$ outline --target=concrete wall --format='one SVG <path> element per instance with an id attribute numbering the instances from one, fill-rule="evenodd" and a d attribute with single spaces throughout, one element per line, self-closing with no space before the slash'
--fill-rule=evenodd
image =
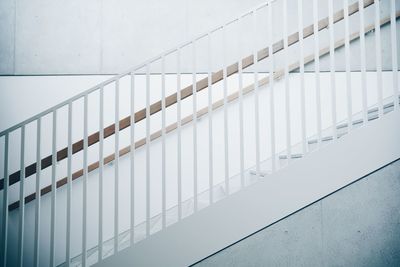
<path id="1" fill-rule="evenodd" d="M 209 0 L 174 0 L 170 1 L 150 0 L 143 1 L 137 0 L 112 1 L 96 0 L 83 1 L 75 0 L 33 0 L 1 0 L 0 5 L 0 30 L 2 38 L 0 40 L 0 74 L 51 74 L 58 73 L 69 74 L 116 73 L 135 65 L 180 43 L 204 32 L 264 2 L 266 0 L 255 0 L 241 1 L 221 0 L 217 1 Z"/>
<path id="2" fill-rule="evenodd" d="M 228 21 L 265 2 L 265 0 L 234 1 L 230 0 L 207 0 L 203 1 L 189 0 L 112 1 L 96 0 L 81 1 L 77 0 L 39 0 L 1 0 L 0 6 L 0 75 L 84 74 L 110 74 L 117 73 L 143 62 L 177 45 Z M 241 36 L 250 52 L 252 44 L 259 43 L 264 48 L 267 42 L 266 21 L 266 10 L 260 12 L 257 22 L 258 26 L 258 38 L 252 37 L 251 17 L 245 31 Z M 283 34 L 282 23 L 282 1 L 274 1 L 273 32 L 275 40 L 281 39 Z M 391 69 L 391 51 L 390 31 L 387 29 L 382 31 L 383 68 Z M 288 7 L 288 32 L 292 33 L 298 31 L 297 14 L 297 1 L 292 1 Z M 375 38 L 367 38 L 366 46 L 368 51 L 367 68 L 374 69 Z M 313 22 L 312 0 L 303 0 L 304 25 L 309 25 Z M 351 49 L 352 70 L 358 70 L 360 60 L 359 45 L 355 44 Z M 328 0 L 319 1 L 319 18 L 326 18 L 328 10 Z M 374 7 L 370 6 L 365 13 L 366 25 L 374 22 Z M 381 1 L 381 18 L 387 16 L 391 1 Z M 343 50 L 337 60 L 337 69 L 344 70 L 344 65 Z M 351 29 L 358 30 L 359 17 L 355 14 Z M 334 10 L 343 9 L 343 1 L 334 1 Z M 228 37 L 231 46 L 235 47 L 238 40 L 236 36 Z M 321 62 L 321 70 L 327 70 L 330 63 L 326 60 Z M 320 36 L 321 42 L 326 42 L 328 37 L 327 29 Z M 334 27 L 337 34 L 343 31 L 343 22 Z M 213 45 L 221 55 L 222 50 L 221 43 Z M 200 52 L 205 59 L 206 49 Z M 400 0 L 396 0 L 398 10 L 400 6 Z M 350 4 L 357 0 L 350 0 Z M 311 37 L 311 50 L 313 41 Z"/>
<path id="3" fill-rule="evenodd" d="M 400 188 L 400 160 L 397 161 L 371 174 L 359 181 L 341 190 L 282 220 L 200 262 L 194 266 L 198 267 L 213 266 L 354 266 L 400 266 L 400 200 L 399 196 Z"/>

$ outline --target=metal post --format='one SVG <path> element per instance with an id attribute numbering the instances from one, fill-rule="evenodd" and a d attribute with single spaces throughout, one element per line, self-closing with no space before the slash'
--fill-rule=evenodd
<path id="1" fill-rule="evenodd" d="M 68 148 L 67 171 L 67 218 L 66 225 L 67 223 L 66 232 L 66 265 L 70 267 L 71 251 L 71 216 L 72 194 L 72 103 L 71 101 L 68 105 Z"/>
<path id="2" fill-rule="evenodd" d="M 275 142 L 275 118 L 274 95 L 274 64 L 273 45 L 272 22 L 273 20 L 272 15 L 272 11 L 271 0 L 267 6 L 268 10 L 268 23 L 267 27 L 268 35 L 268 44 L 269 66 L 269 72 L 270 94 L 270 124 L 271 138 L 270 142 L 271 148 L 271 158 L 272 172 L 276 171 L 276 155 Z"/>
<path id="3" fill-rule="evenodd" d="M 333 5 L 333 0 L 329 0 L 329 38 L 330 44 L 329 46 L 330 50 L 329 54 L 330 60 L 330 73 L 331 105 L 332 119 L 333 139 L 337 139 L 337 130 L 336 107 L 336 88 L 335 67 L 335 57 L 334 59 L 335 53 L 334 55 L 335 50 L 334 43 L 335 43 L 334 36 L 334 23 L 333 18 L 334 14 Z"/>
<path id="4" fill-rule="evenodd" d="M 50 248 L 50 266 L 55 266 L 55 242 L 56 220 L 56 174 L 57 152 L 57 138 L 56 140 L 57 132 L 57 110 L 54 110 L 53 113 L 52 136 L 52 173 L 51 196 L 51 213 Z"/>
<path id="5" fill-rule="evenodd" d="M 214 184 L 213 177 L 213 120 L 212 116 L 213 116 L 212 112 L 213 110 L 212 106 L 213 100 L 212 93 L 212 57 L 211 42 L 212 42 L 211 38 L 211 34 L 208 34 L 207 39 L 208 37 L 208 117 L 209 139 L 209 200 L 210 206 L 213 202 L 213 182 Z"/>
<path id="6" fill-rule="evenodd" d="M 104 146 L 104 88 L 103 85 L 100 89 L 100 94 L 99 98 L 100 103 L 99 112 L 99 218 L 98 241 L 98 263 L 103 259 L 103 184 L 104 186 L 103 180 L 103 176 L 104 162 L 103 158 Z"/>
<path id="7" fill-rule="evenodd" d="M 361 75 L 362 97 L 362 104 L 363 122 L 365 125 L 368 121 L 368 116 L 367 97 L 367 93 L 366 72 L 366 58 L 365 37 L 365 33 L 364 12 L 364 1 L 362 0 L 358 0 L 359 11 L 360 25 L 360 42 L 361 64 Z"/>
<path id="8" fill-rule="evenodd" d="M 349 23 L 349 19 L 348 0 L 344 0 L 344 13 L 345 35 L 345 54 L 346 76 L 346 83 L 347 105 L 347 119 L 348 125 L 347 129 L 349 133 L 352 129 L 353 125 L 352 118 L 353 117 L 352 112 L 353 114 L 352 107 L 352 96 L 351 75 L 350 54 L 350 36 Z"/>
<path id="9" fill-rule="evenodd" d="M 41 170 L 41 116 L 37 120 L 37 136 L 36 159 L 36 173 L 35 194 L 36 198 L 35 207 L 35 227 L 34 248 L 34 266 L 40 267 L 39 261 L 40 243 L 40 224 L 41 198 L 40 178 Z"/>
<path id="10" fill-rule="evenodd" d="M 255 9 L 252 14 L 253 20 L 253 36 L 254 40 L 253 50 L 254 72 L 254 98 L 255 120 L 255 140 L 256 148 L 255 146 L 256 152 L 255 150 L 256 162 L 256 171 L 257 175 L 260 175 L 260 153 L 259 120 L 259 90 L 258 65 L 257 40 L 258 33 L 257 30 L 257 14 Z"/>
<path id="11" fill-rule="evenodd" d="M 133 72 L 131 74 L 131 104 L 130 109 L 131 107 L 130 128 L 130 165 L 131 179 L 130 200 L 131 210 L 130 233 L 130 243 L 132 247 L 134 245 L 135 229 L 135 172 L 135 117 L 135 76 Z"/>
<path id="12" fill-rule="evenodd" d="M 20 176 L 19 199 L 19 217 L 18 240 L 18 266 L 23 266 L 24 244 L 24 231 L 25 209 L 25 203 L 24 199 L 25 189 L 25 126 L 24 124 L 21 128 L 21 140 L 20 163 Z"/>
<path id="13" fill-rule="evenodd" d="M 300 75 L 301 97 L 301 107 L 302 137 L 302 149 L 303 155 L 307 153 L 307 144 L 306 123 L 306 119 L 305 98 L 305 94 L 304 71 L 304 48 L 303 21 L 303 0 L 299 0 L 298 3 L 298 21 L 299 43 L 300 55 L 299 61 Z"/>
<path id="14" fill-rule="evenodd" d="M 320 73 L 319 50 L 319 42 L 318 11 L 318 0 L 313 0 L 313 14 L 314 20 L 313 24 L 314 34 L 314 52 L 315 70 L 316 80 L 315 78 L 316 86 L 316 91 L 317 123 L 317 135 L 318 147 L 321 147 L 322 131 L 321 103 L 320 84 Z"/>

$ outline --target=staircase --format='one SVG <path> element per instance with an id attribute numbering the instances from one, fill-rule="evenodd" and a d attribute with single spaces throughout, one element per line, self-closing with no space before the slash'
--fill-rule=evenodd
<path id="1" fill-rule="evenodd" d="M 288 5 L 287 0 L 270 1 L 215 29 L 143 63 L 0 133 L 3 177 L 0 181 L 2 196 L 1 266 L 87 266 L 91 265 L 186 266 L 198 261 L 400 157 L 400 149 L 398 140 L 400 115 L 399 104 L 396 22 L 400 12 L 394 0 L 376 1 L 370 0 L 346 1 L 339 7 L 336 1 L 327 0 L 327 18 L 318 14 L 319 1 L 313 0 L 313 24 L 304 25 L 304 18 L 308 11 L 303 8 L 302 0 L 298 1 L 298 29 L 293 34 L 289 28 L 287 15 Z M 360 72 L 352 72 L 350 49 L 355 42 L 360 44 Z M 391 51 L 381 50 L 381 32 L 390 35 Z M 336 53 L 344 55 L 345 72 L 335 71 Z M 392 69 L 383 71 L 382 63 L 385 53 L 391 53 Z M 375 55 L 374 71 L 367 71 L 366 56 Z M 326 58 L 329 62 L 329 73 L 320 72 L 320 64 Z M 281 24 L 275 25 L 272 15 L 282 11 Z M 361 151 L 358 162 L 349 166 L 347 161 Z M 365 42 L 374 42 L 376 51 L 367 51 Z M 313 73 L 304 69 L 313 64 Z M 368 146 L 362 154 L 362 146 Z"/>

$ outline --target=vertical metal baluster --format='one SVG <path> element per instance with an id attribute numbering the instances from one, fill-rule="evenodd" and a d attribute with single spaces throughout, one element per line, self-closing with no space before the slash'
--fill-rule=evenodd
<path id="1" fill-rule="evenodd" d="M 148 64 L 146 66 L 146 237 L 149 237 L 150 233 L 150 68 Z"/>
<path id="2" fill-rule="evenodd" d="M 239 56 L 238 67 L 239 89 L 239 123 L 240 141 L 239 139 L 240 145 L 239 143 L 240 149 L 240 173 L 241 187 L 242 189 L 245 185 L 244 166 L 244 144 L 243 121 L 243 73 L 242 50 L 242 43 L 241 26 L 241 19 L 240 17 L 237 21 L 238 52 Z"/>
<path id="3" fill-rule="evenodd" d="M 365 125 L 368 121 L 367 95 L 366 73 L 366 56 L 365 39 L 364 6 L 364 1 L 362 0 L 358 0 L 359 11 L 360 23 L 360 42 L 361 64 L 361 75 L 362 97 L 362 105 L 363 111 L 362 109 L 363 117 L 363 122 Z"/>
<path id="4" fill-rule="evenodd" d="M 307 153 L 307 146 L 306 123 L 306 118 L 305 99 L 305 95 L 304 72 L 304 48 L 303 21 L 303 0 L 299 0 L 298 3 L 298 21 L 299 43 L 300 55 L 299 61 L 300 75 L 301 97 L 301 114 L 302 130 L 301 128 L 302 134 L 302 151 L 303 155 Z"/>
<path id="5" fill-rule="evenodd" d="M 50 244 L 50 266 L 55 266 L 55 241 L 56 221 L 56 175 L 57 153 L 57 147 L 56 149 L 57 142 L 56 138 L 57 122 L 57 110 L 54 110 L 53 113 L 52 137 L 52 173 L 51 196 L 51 221 Z"/>
<path id="6" fill-rule="evenodd" d="M 166 115 L 165 88 L 165 56 L 162 56 L 162 110 L 162 229 L 166 229 L 166 140 L 165 142 L 166 134 Z"/>
<path id="7" fill-rule="evenodd" d="M 344 0 L 344 13 L 345 35 L 345 54 L 346 76 L 346 83 L 347 105 L 347 110 L 348 132 L 350 132 L 353 126 L 352 117 L 352 96 L 351 75 L 350 54 L 350 36 L 349 23 L 349 19 L 348 0 Z"/>
<path id="8" fill-rule="evenodd" d="M 227 68 L 226 51 L 227 47 L 226 34 L 226 27 L 225 25 L 222 29 L 223 33 L 223 38 L 222 42 L 223 46 L 223 81 L 223 97 L 224 123 L 224 160 L 225 166 L 224 164 L 225 174 L 225 185 L 226 195 L 229 195 L 230 190 L 229 175 L 229 147 L 228 130 L 229 132 L 228 123 L 228 117 L 227 106 L 228 102 L 227 97 L 228 92 L 227 85 Z"/>
<path id="9" fill-rule="evenodd" d="M 131 75 L 131 102 L 130 109 L 131 107 L 130 126 L 130 165 L 131 179 L 130 200 L 131 210 L 130 233 L 130 243 L 132 247 L 134 245 L 135 229 L 135 196 L 134 192 L 135 188 L 135 182 L 134 184 L 135 176 L 134 172 L 135 170 L 135 102 L 134 104 L 135 98 L 135 76 L 133 72 L 129 75 Z"/>
<path id="10" fill-rule="evenodd" d="M 331 85 L 330 83 L 331 89 L 331 105 L 332 119 L 333 139 L 337 139 L 337 129 L 336 106 L 336 89 L 335 66 L 335 60 L 334 55 L 335 57 L 334 34 L 334 23 L 333 18 L 334 14 L 333 5 L 333 0 L 329 0 L 328 6 L 329 10 L 329 38 L 330 44 L 329 46 L 330 50 L 329 54 L 330 60 L 330 79 Z"/>
<path id="11" fill-rule="evenodd" d="M 115 141 L 115 158 L 114 160 L 115 164 L 114 168 L 115 174 L 114 197 L 114 213 L 115 211 L 114 220 L 114 254 L 118 253 L 119 247 L 118 249 L 119 229 L 119 174 L 119 79 L 117 79 L 115 85 Z"/>
<path id="12" fill-rule="evenodd" d="M 390 24 L 391 32 L 391 36 L 392 58 L 392 64 L 393 80 L 394 102 L 394 110 L 398 109 L 399 107 L 399 97 L 398 76 L 398 72 L 397 51 L 397 43 L 396 22 L 396 13 L 395 0 L 391 0 L 391 7 L 390 16 L 391 20 Z"/>
<path id="13" fill-rule="evenodd" d="M 192 53 L 193 67 L 192 78 L 193 108 L 193 181 L 194 207 L 194 211 L 195 213 L 198 209 L 198 201 L 197 196 L 198 188 L 197 157 L 197 95 L 196 72 L 196 44 L 194 40 L 192 43 Z"/>
<path id="14" fill-rule="evenodd" d="M 214 170 L 213 167 L 213 117 L 212 119 L 213 113 L 212 115 L 213 110 L 212 106 L 213 102 L 212 91 L 212 59 L 211 38 L 211 34 L 208 34 L 207 39 L 208 37 L 208 93 L 208 118 L 209 118 L 208 122 L 209 134 L 209 200 L 210 206 L 213 202 L 213 182 L 214 184 L 213 175 Z"/>
<path id="15" fill-rule="evenodd" d="M 8 206 L 8 194 L 9 186 L 8 165 L 8 157 L 9 137 L 9 133 L 6 133 L 5 136 L 4 162 L 4 166 L 3 195 L 3 208 L 2 229 L 2 237 L 1 244 L 2 246 L 0 255 L 2 255 L 1 262 L 4 265 L 2 266 L 6 266 L 7 261 L 7 257 L 8 229 L 8 219 L 9 215 Z"/>
<path id="16" fill-rule="evenodd" d="M 104 89 L 103 85 L 100 89 L 99 94 L 100 94 L 99 99 L 100 103 L 99 110 L 99 216 L 98 221 L 99 219 L 98 240 L 98 263 L 103 259 L 103 184 L 103 177 L 104 161 L 103 157 L 104 145 Z"/>
<path id="17" fill-rule="evenodd" d="M 1 262 L 5 267 L 7 264 L 7 252 L 8 230 L 8 189 L 9 185 L 8 170 L 8 138 L 9 133 L 6 133 L 4 137 L 4 165 L 3 196 L 3 211 L 1 235 L 2 239 L 1 240 Z"/>
<path id="18" fill-rule="evenodd" d="M 178 220 L 182 220 L 182 173 L 181 146 L 181 57 L 181 51 L 179 47 L 177 50 L 177 133 L 178 137 L 177 146 L 177 172 L 178 176 L 177 180 L 178 194 Z"/>
<path id="19" fill-rule="evenodd" d="M 40 208 L 41 202 L 40 180 L 41 172 L 41 118 L 40 116 L 37 120 L 37 137 L 36 160 L 36 170 L 35 193 L 36 198 L 35 207 L 35 225 L 34 248 L 34 266 L 39 266 L 39 258 L 40 236 L 40 216 L 41 206 Z"/>
<path id="20" fill-rule="evenodd" d="M 380 118 L 382 117 L 383 113 L 383 97 L 382 76 L 382 60 L 381 43 L 380 22 L 380 1 L 375 1 L 375 34 L 376 59 L 377 81 L 377 85 L 378 107 L 378 113 Z"/>
<path id="21" fill-rule="evenodd" d="M 272 13 L 272 1 L 270 1 L 268 5 L 268 23 L 267 27 L 268 35 L 268 44 L 269 66 L 269 72 L 270 94 L 270 118 L 271 144 L 270 142 L 271 148 L 271 158 L 272 172 L 276 172 L 276 164 L 275 133 L 275 118 L 274 95 L 274 64 L 273 45 L 272 20 L 273 22 Z"/>
<path id="22" fill-rule="evenodd" d="M 256 159 L 256 171 L 257 175 L 260 175 L 260 154 L 259 121 L 259 92 L 258 69 L 258 64 L 257 41 L 257 14 L 255 9 L 252 14 L 253 18 L 253 31 L 254 37 L 253 35 L 254 41 L 253 50 L 254 72 L 254 82 L 255 86 L 254 88 L 255 92 L 254 97 L 255 119 L 255 129 Z"/>
<path id="23" fill-rule="evenodd" d="M 284 79 L 285 83 L 286 111 L 286 138 L 287 160 L 289 164 L 291 161 L 291 130 L 290 97 L 289 77 L 288 58 L 288 42 L 287 17 L 287 0 L 283 0 L 283 29 L 284 57 Z"/>
<path id="24" fill-rule="evenodd" d="M 82 229 L 82 266 L 86 266 L 87 256 L 87 204 L 88 170 L 87 168 L 88 164 L 88 109 L 88 96 L 89 95 L 85 94 L 84 99 L 84 128 L 83 151 L 83 205 L 82 216 L 83 220 Z"/>
<path id="25" fill-rule="evenodd" d="M 314 39 L 314 54 L 315 66 L 315 70 L 316 80 L 315 78 L 316 86 L 316 92 L 317 122 L 317 135 L 318 147 L 321 147 L 322 131 L 321 103 L 320 84 L 320 73 L 319 50 L 319 37 L 318 14 L 318 0 L 313 0 L 313 17 L 314 23 L 313 21 Z"/>
<path id="26" fill-rule="evenodd" d="M 20 176 L 19 199 L 19 212 L 18 245 L 18 266 L 23 266 L 23 258 L 24 252 L 23 254 L 24 249 L 23 244 L 24 246 L 24 230 L 25 208 L 25 203 L 24 199 L 25 189 L 25 125 L 21 126 L 21 140 L 20 163 Z"/>
<path id="27" fill-rule="evenodd" d="M 67 214 L 66 225 L 67 223 L 66 232 L 66 265 L 70 267 L 71 252 L 70 254 L 71 248 L 71 216 L 72 194 L 72 103 L 71 101 L 68 105 L 68 148 L 67 171 Z"/>

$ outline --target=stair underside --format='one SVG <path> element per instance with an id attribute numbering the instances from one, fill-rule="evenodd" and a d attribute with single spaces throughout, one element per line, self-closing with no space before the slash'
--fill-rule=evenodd
<path id="1" fill-rule="evenodd" d="M 362 127 L 353 131 L 330 146 L 325 147 L 307 155 L 304 159 L 263 178 L 254 175 L 258 185 L 248 186 L 236 193 L 192 215 L 138 243 L 134 246 L 123 250 L 103 260 L 98 266 L 108 266 L 112 265 L 127 266 L 134 264 L 141 266 L 187 266 L 204 258 L 286 216 L 384 166 L 400 157 L 400 144 L 397 139 L 400 134 L 400 110 L 388 113 L 378 120 L 374 120 Z M 251 169 L 246 171 L 246 177 L 250 177 Z M 278 160 L 285 167 L 285 160 Z M 157 255 L 157 257 L 147 257 L 151 254 Z"/>
<path id="2" fill-rule="evenodd" d="M 255 166 L 247 169 L 244 176 L 246 187 L 268 177 L 270 173 L 271 160 L 270 158 L 260 163 L 261 172 L 257 174 Z M 134 244 L 146 239 L 146 222 L 144 221 L 136 225 L 134 232 Z M 213 187 L 213 192 L 214 202 L 220 201 L 227 196 L 225 186 L 225 182 L 221 182 Z M 130 238 L 131 234 L 130 229 L 128 229 L 119 234 L 118 238 L 119 250 L 122 250 L 130 246 L 131 242 Z M 178 206 L 174 206 L 166 210 L 166 227 L 170 226 L 178 221 Z M 150 233 L 154 234 L 162 229 L 162 214 L 160 213 L 150 218 Z M 194 212 L 193 197 L 182 202 L 182 218 L 190 216 Z M 114 237 L 103 242 L 103 259 L 108 257 L 114 254 Z M 230 194 L 234 193 L 241 190 L 241 177 L 239 173 L 230 178 Z M 209 189 L 198 194 L 198 209 L 200 210 L 209 206 Z M 98 246 L 94 246 L 87 251 L 87 263 L 91 265 L 96 263 L 98 259 Z M 276 154 L 277 162 L 277 169 L 284 168 L 287 164 L 287 156 L 285 150 Z M 348 122 L 339 122 L 336 127 L 338 131 L 338 139 L 347 134 Z M 368 110 L 368 120 L 371 121 L 379 118 L 378 112 L 378 108 L 374 107 Z M 391 113 L 394 107 L 393 103 L 390 99 L 385 99 L 386 104 L 384 105 L 383 114 Z M 307 140 L 308 147 L 307 150 L 312 151 L 317 143 L 317 139 L 313 136 Z M 81 266 L 81 255 L 77 255 L 71 259 L 71 266 Z M 355 129 L 363 125 L 363 119 L 354 119 L 352 123 Z M 322 143 L 326 144 L 333 140 L 333 135 L 323 136 L 321 140 Z M 300 159 L 305 156 L 299 152 L 291 155 L 291 159 Z M 296 144 L 291 148 L 298 149 L 301 144 Z M 357 112 L 352 118 L 356 118 L 362 114 Z M 332 129 L 327 129 L 323 132 L 328 132 Z M 67 264 L 64 263 L 58 266 L 64 266 Z"/>

